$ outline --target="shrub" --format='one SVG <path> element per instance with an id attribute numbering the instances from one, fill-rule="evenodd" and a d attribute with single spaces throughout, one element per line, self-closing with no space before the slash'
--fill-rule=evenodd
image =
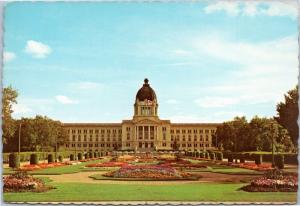
<path id="1" fill-rule="evenodd" d="M 228 162 L 231 162 L 232 164 L 233 160 L 233 155 L 232 154 L 228 154 Z"/>
<path id="2" fill-rule="evenodd" d="M 19 168 L 20 166 L 20 160 L 19 156 L 15 153 L 11 153 L 9 156 L 9 167 L 14 168 Z"/>
<path id="3" fill-rule="evenodd" d="M 71 154 L 70 157 L 70 161 L 74 161 L 74 154 Z"/>
<path id="4" fill-rule="evenodd" d="M 63 156 L 60 155 L 58 158 L 59 162 L 63 162 Z"/>
<path id="5" fill-rule="evenodd" d="M 215 159 L 215 154 L 216 153 L 213 152 L 209 153 L 209 155 L 211 160 L 215 160 L 216 158 Z"/>
<path id="6" fill-rule="evenodd" d="M 260 165 L 262 162 L 262 155 L 258 154 L 256 154 L 255 157 L 255 164 Z"/>
<path id="7" fill-rule="evenodd" d="M 239 154 L 240 163 L 245 163 L 245 155 L 243 154 Z"/>
<path id="8" fill-rule="evenodd" d="M 288 164 L 298 165 L 298 154 L 285 154 L 284 157 L 284 161 L 287 165 Z"/>
<path id="9" fill-rule="evenodd" d="M 220 160 L 222 161 L 223 159 L 223 153 L 221 152 L 217 152 L 216 154 L 217 158 L 215 159 Z"/>
<path id="10" fill-rule="evenodd" d="M 274 156 L 275 166 L 279 168 L 279 169 L 283 169 L 284 167 L 284 155 L 280 154 L 281 155 L 276 155 Z"/>
<path id="11" fill-rule="evenodd" d="M 78 155 L 78 160 L 82 160 L 83 158 L 82 153 L 78 153 L 77 157 Z"/>
<path id="12" fill-rule="evenodd" d="M 200 158 L 204 158 L 205 154 L 202 152 L 200 152 Z"/>
<path id="13" fill-rule="evenodd" d="M 31 165 L 36 164 L 38 164 L 38 155 L 36 154 L 31 154 L 30 157 L 30 163 Z"/>
<path id="14" fill-rule="evenodd" d="M 48 163 L 53 163 L 54 161 L 53 154 L 48 154 L 48 158 L 46 159 L 48 159 Z"/>
<path id="15" fill-rule="evenodd" d="M 208 152 L 206 152 L 206 158 L 209 159 L 210 159 L 210 153 Z"/>

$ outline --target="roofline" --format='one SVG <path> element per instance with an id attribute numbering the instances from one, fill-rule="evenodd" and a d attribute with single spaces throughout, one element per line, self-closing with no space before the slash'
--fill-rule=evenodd
<path id="1" fill-rule="evenodd" d="M 171 126 L 219 126 L 223 123 L 171 123 Z"/>
<path id="2" fill-rule="evenodd" d="M 63 123 L 63 126 L 74 127 L 82 126 L 83 127 L 88 127 L 103 126 L 112 126 L 110 127 L 118 126 L 122 126 L 122 124 L 120 123 Z"/>

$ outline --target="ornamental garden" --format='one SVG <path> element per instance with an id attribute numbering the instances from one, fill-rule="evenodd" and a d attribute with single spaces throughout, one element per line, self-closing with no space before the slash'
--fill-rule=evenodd
<path id="1" fill-rule="evenodd" d="M 131 200 L 164 201 L 210 201 L 215 202 L 222 201 L 247 202 L 251 201 L 266 202 L 295 202 L 298 187 L 297 168 L 298 163 L 296 154 L 276 154 L 272 166 L 272 154 L 267 152 L 239 153 L 212 151 L 203 151 L 201 152 L 160 152 L 150 153 L 116 152 L 100 157 L 100 153 L 78 153 L 77 155 L 64 153 L 57 154 L 58 161 L 54 160 L 55 154 L 51 153 L 47 154 L 35 153 L 30 154 L 24 153 L 19 154 L 28 156 L 28 161 L 19 161 L 19 155 L 15 153 L 5 154 L 3 178 L 4 188 L 4 202 L 20 202 L 93 201 L 127 201 Z"/>

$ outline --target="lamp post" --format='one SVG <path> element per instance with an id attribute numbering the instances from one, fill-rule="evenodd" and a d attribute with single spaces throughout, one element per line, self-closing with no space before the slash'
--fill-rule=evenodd
<path id="1" fill-rule="evenodd" d="M 21 132 L 22 122 L 20 122 L 19 127 L 18 143 L 18 154 L 20 158 L 20 154 L 21 142 Z"/>
<path id="2" fill-rule="evenodd" d="M 271 131 L 272 145 L 272 167 L 275 167 L 274 156 L 274 125 L 275 124 L 271 123 Z"/>

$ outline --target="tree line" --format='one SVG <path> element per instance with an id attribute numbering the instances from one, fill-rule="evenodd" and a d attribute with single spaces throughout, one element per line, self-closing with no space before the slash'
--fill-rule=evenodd
<path id="1" fill-rule="evenodd" d="M 299 130 L 297 122 L 299 112 L 298 105 L 298 85 L 295 88 L 287 92 L 284 97 L 284 101 L 277 104 L 277 116 L 270 118 L 260 117 L 256 116 L 248 122 L 245 117 L 236 117 L 231 121 L 225 122 L 217 128 L 214 138 L 217 146 L 222 149 L 236 152 L 247 151 L 272 151 L 272 149 L 278 152 L 297 152 Z"/>
<path id="2" fill-rule="evenodd" d="M 3 152 L 17 152 L 19 145 L 19 137 L 20 135 L 21 151 L 53 151 L 58 150 L 60 146 L 64 144 L 67 140 L 67 135 L 65 131 L 61 122 L 53 120 L 45 116 L 38 115 L 32 118 L 26 118 L 16 119 L 12 118 L 13 109 L 12 106 L 17 103 L 18 92 L 9 86 L 3 90 L 2 105 L 2 127 L 3 133 L 2 137 L 3 145 Z"/>

